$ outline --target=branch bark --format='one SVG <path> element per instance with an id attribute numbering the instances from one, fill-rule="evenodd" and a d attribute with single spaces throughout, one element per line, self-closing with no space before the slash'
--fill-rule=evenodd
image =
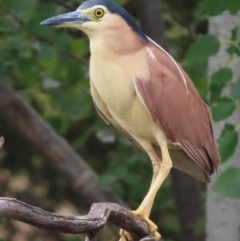
<path id="1" fill-rule="evenodd" d="M 11 198 L 0 198 L 0 217 L 9 218 L 23 222 L 44 230 L 56 231 L 65 233 L 78 234 L 86 233 L 87 235 L 86 240 L 91 241 L 96 241 L 100 232 L 108 222 L 109 222 L 132 233 L 134 236 L 135 241 L 141 240 L 142 241 L 156 241 L 151 237 L 151 233 L 149 231 L 147 223 L 142 219 L 137 216 L 130 211 L 114 203 L 101 203 L 93 204 L 88 215 L 82 216 L 69 216 L 52 213 L 47 212 L 39 208 Z"/>
<path id="2" fill-rule="evenodd" d="M 109 189 L 105 189 L 100 186 L 98 176 L 83 159 L 72 149 L 70 145 L 49 126 L 28 103 L 25 102 L 11 87 L 4 83 L 0 82 L 0 118 L 4 119 L 8 125 L 15 129 L 18 134 L 25 138 L 32 147 L 36 149 L 36 151 L 42 155 L 44 159 L 58 174 L 64 178 L 69 185 L 75 192 L 79 203 L 88 207 L 95 202 L 102 202 L 107 201 L 114 202 L 126 207 L 128 206 Z"/>

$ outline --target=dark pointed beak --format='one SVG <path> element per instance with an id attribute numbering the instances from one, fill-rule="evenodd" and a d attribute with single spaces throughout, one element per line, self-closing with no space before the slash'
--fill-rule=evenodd
<path id="1" fill-rule="evenodd" d="M 75 11 L 73 12 L 72 12 L 64 14 L 49 18 L 40 23 L 40 25 L 47 25 L 63 27 L 73 27 L 77 25 L 79 25 L 87 21 L 90 21 L 87 17 L 82 15 L 80 12 L 81 11 Z"/>

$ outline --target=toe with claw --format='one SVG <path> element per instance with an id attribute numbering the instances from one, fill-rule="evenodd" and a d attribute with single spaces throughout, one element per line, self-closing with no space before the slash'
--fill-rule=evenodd
<path id="1" fill-rule="evenodd" d="M 157 231 L 158 227 L 147 217 L 141 212 L 137 210 L 136 211 L 132 211 L 134 214 L 140 217 L 148 224 L 150 232 L 152 233 L 151 238 L 155 240 L 160 240 L 161 236 Z M 119 234 L 120 236 L 120 240 L 118 241 L 134 241 L 134 239 L 130 233 L 122 229 L 121 228 Z"/>

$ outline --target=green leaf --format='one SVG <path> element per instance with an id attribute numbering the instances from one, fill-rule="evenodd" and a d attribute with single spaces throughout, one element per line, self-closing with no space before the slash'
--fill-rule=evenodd
<path id="1" fill-rule="evenodd" d="M 231 31 L 231 40 L 233 41 L 237 41 L 238 40 L 239 32 L 239 26 L 235 26 Z"/>
<path id="2" fill-rule="evenodd" d="M 210 15 L 210 16 L 214 16 L 219 15 L 225 11 L 226 9 L 227 11 L 228 5 L 228 1 L 226 0 L 205 0 L 204 5 L 204 7 L 206 11 L 206 13 Z"/>
<path id="3" fill-rule="evenodd" d="M 206 219 L 204 217 L 200 217 L 197 221 L 196 225 L 195 223 L 194 233 L 195 235 L 199 235 L 203 233 L 204 233 L 205 229 Z"/>
<path id="4" fill-rule="evenodd" d="M 225 10 L 229 10 L 231 14 L 236 14 L 240 9 L 240 1 L 236 0 L 227 0 L 229 1 L 223 0 L 205 0 L 204 5 L 204 7 L 208 15 L 213 16 L 219 15 L 225 11 Z"/>
<path id="5" fill-rule="evenodd" d="M 187 58 L 189 61 L 200 60 L 205 60 L 210 57 L 214 55 L 219 51 L 220 47 L 220 43 L 218 39 L 215 36 L 207 34 L 205 35 L 198 35 L 196 42 L 191 45 L 189 49 L 187 54 Z"/>
<path id="6" fill-rule="evenodd" d="M 39 60 L 48 61 L 53 60 L 56 55 L 54 48 L 47 43 L 41 43 L 38 53 L 38 58 Z"/>
<path id="7" fill-rule="evenodd" d="M 213 102 L 217 101 L 221 94 L 224 87 L 225 86 L 218 85 L 211 83 L 210 87 L 210 91 L 211 97 L 210 96 L 211 103 L 215 103 Z"/>
<path id="8" fill-rule="evenodd" d="M 16 25 L 13 20 L 11 21 L 10 19 L 4 18 L 2 19 L 0 19 L 0 32 L 9 32 L 14 30 L 16 26 Z"/>
<path id="9" fill-rule="evenodd" d="M 54 40 L 54 46 L 58 48 L 57 49 L 61 50 L 61 51 L 67 48 L 72 42 L 72 37 L 68 34 L 64 32 L 58 32 L 57 35 Z"/>
<path id="10" fill-rule="evenodd" d="M 79 237 L 77 236 L 73 236 L 68 238 L 67 237 L 66 241 L 81 241 L 83 240 Z"/>
<path id="11" fill-rule="evenodd" d="M 204 97 L 208 94 L 209 89 L 209 85 L 206 79 L 204 78 L 195 78 L 194 80 L 194 84 L 201 96 Z"/>
<path id="12" fill-rule="evenodd" d="M 100 184 L 105 187 L 112 185 L 113 185 L 113 183 L 117 181 L 117 177 L 114 175 L 109 174 L 105 174 L 101 176 L 100 180 Z"/>
<path id="13" fill-rule="evenodd" d="M 225 126 L 218 140 L 219 148 L 221 156 L 221 158 L 223 163 L 227 161 L 234 153 L 238 143 L 238 134 L 235 129 L 235 126 L 230 124 L 225 124 Z"/>
<path id="14" fill-rule="evenodd" d="M 213 84 L 220 85 L 224 85 L 229 81 L 232 79 L 233 75 L 232 69 L 228 68 L 221 68 L 221 69 L 217 71 L 211 76 L 211 80 Z"/>
<path id="15" fill-rule="evenodd" d="M 230 98 L 226 97 L 224 97 L 217 99 L 217 100 L 214 104 L 212 108 L 212 112 L 214 120 L 216 121 L 220 121 L 227 118 L 227 117 L 231 116 L 235 109 L 236 109 L 236 105 L 234 101 Z"/>
<path id="16" fill-rule="evenodd" d="M 86 39 L 77 39 L 73 41 L 71 45 L 71 49 L 73 53 L 77 55 L 82 56 L 88 53 L 89 52 L 88 41 L 87 43 Z"/>
<path id="17" fill-rule="evenodd" d="M 228 10 L 229 10 L 231 14 L 236 14 L 240 9 L 240 1 L 238 0 L 229 0 L 225 2 L 228 2 Z"/>
<path id="18" fill-rule="evenodd" d="M 231 96 L 236 99 L 240 99 L 240 79 L 235 83 L 233 84 L 231 92 Z"/>
<path id="19" fill-rule="evenodd" d="M 239 198 L 240 196 L 240 168 L 230 167 L 222 173 L 217 180 L 212 189 L 225 197 L 232 198 Z"/>
<path id="20" fill-rule="evenodd" d="M 26 0 L 17 1 L 15 0 L 9 0 L 9 3 L 12 9 L 13 9 L 19 14 L 29 14 L 29 15 L 33 14 L 34 10 L 37 6 L 37 0 L 30 0 L 32 1 Z"/>
<path id="21" fill-rule="evenodd" d="M 238 26 L 234 27 L 231 31 L 231 38 L 230 40 L 240 47 L 240 43 L 238 42 L 239 30 L 240 27 Z M 236 48 L 238 47 L 232 44 L 227 48 L 227 53 L 228 51 L 229 55 L 233 57 L 234 54 L 238 55 L 239 56 L 240 56 L 240 52 L 239 48 Z"/>
<path id="22" fill-rule="evenodd" d="M 187 71 L 187 72 L 193 81 L 201 96 L 204 97 L 206 96 L 209 90 L 209 87 L 207 75 L 207 60 L 202 60 L 198 61 L 194 60 L 196 61 L 187 61 L 186 65 L 184 66 Z"/>

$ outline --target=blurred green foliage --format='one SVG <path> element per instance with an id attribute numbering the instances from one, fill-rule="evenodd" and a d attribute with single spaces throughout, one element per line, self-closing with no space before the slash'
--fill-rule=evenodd
<path id="1" fill-rule="evenodd" d="M 74 237 L 67 238 L 66 241 L 82 241 L 82 239 L 76 236 L 72 236 Z"/>
<path id="2" fill-rule="evenodd" d="M 88 71 L 88 60 L 89 56 L 88 39 L 80 31 L 45 27 L 38 25 L 41 21 L 47 18 L 76 8 L 80 4 L 80 0 L 70 0 L 66 1 L 56 0 L 51 1 L 43 0 L 10 0 L 6 1 L 0 0 L 0 80 L 11 84 L 41 115 L 55 130 L 67 139 L 76 151 L 80 153 L 100 176 L 102 185 L 111 187 L 119 195 L 134 209 L 138 206 L 149 188 L 152 171 L 151 164 L 146 155 L 133 145 L 120 136 L 111 126 L 107 126 L 98 116 L 93 105 L 89 90 Z M 240 55 L 240 45 L 236 35 L 240 28 L 233 29 L 231 41 L 229 40 L 229 60 L 224 67 L 212 75 L 210 86 L 207 75 L 207 59 L 217 53 L 222 43 L 214 36 L 207 34 L 207 18 L 205 14 L 216 15 L 228 9 L 233 13 L 240 8 L 238 0 L 227 1 L 223 0 L 190 1 L 186 0 L 180 1 L 163 1 L 164 18 L 166 22 L 166 34 L 168 38 L 170 51 L 173 55 L 187 70 L 203 97 L 211 92 L 211 104 L 215 121 L 223 120 L 231 115 L 239 107 L 240 97 L 240 81 L 233 83 L 233 77 L 230 69 L 231 65 Z M 4 161 L 1 165 L 7 171 L 20 169 L 35 185 L 48 186 L 46 197 L 52 196 L 51 202 L 43 201 L 43 205 L 50 209 L 54 209 L 62 200 L 64 195 L 70 198 L 66 185 L 61 182 L 38 157 L 28 150 L 15 136 L 11 144 L 6 143 L 6 151 Z M 166 241 L 180 241 L 180 229 L 179 222 L 176 216 L 176 207 L 170 179 L 168 179 L 157 196 L 152 216 L 158 225 Z M 235 126 L 227 124 L 218 140 L 221 153 L 224 161 L 230 158 L 238 144 L 237 131 Z M 236 189 L 228 190 L 224 189 L 228 183 L 225 179 L 234 181 L 237 177 L 237 169 L 231 170 L 219 177 L 215 190 L 227 196 L 238 196 Z M 136 16 L 131 0 L 119 0 L 132 14 Z M 224 86 L 230 83 L 232 87 L 231 96 L 220 96 Z M 204 220 L 200 220 L 198 225 L 197 232 L 202 232 Z M 24 200 L 30 195 L 25 191 L 20 197 Z M 74 237 L 66 239 L 70 241 L 81 240 Z M 60 187 L 58 192 L 55 187 Z"/>

